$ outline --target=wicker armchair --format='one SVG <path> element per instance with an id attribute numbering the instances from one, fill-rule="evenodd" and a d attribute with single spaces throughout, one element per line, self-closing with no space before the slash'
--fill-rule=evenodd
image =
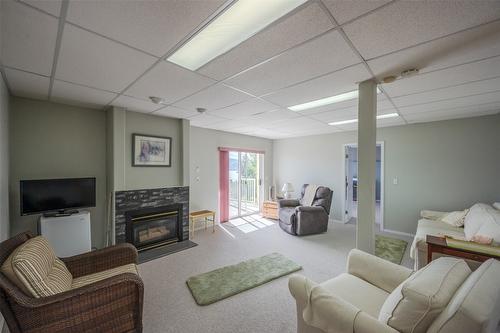
<path id="1" fill-rule="evenodd" d="M 143 288 L 143 283 L 139 276 L 132 273 L 124 273 L 78 288 L 47 297 L 35 298 L 25 294 L 4 275 L 0 272 L 0 310 L 4 317 L 11 333 L 60 332 L 142 332 Z M 131 244 L 121 244 L 115 246 L 67 258 L 61 258 L 74 278 L 137 262 L 137 251 Z M 27 232 L 0 243 L 0 266 L 15 249 L 33 236 Z"/>

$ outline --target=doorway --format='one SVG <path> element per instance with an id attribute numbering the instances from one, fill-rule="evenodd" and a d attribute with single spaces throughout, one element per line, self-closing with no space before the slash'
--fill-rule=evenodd
<path id="1" fill-rule="evenodd" d="M 357 155 L 358 149 L 357 144 L 346 144 L 343 151 L 344 157 L 344 173 L 343 177 L 345 184 L 343 206 L 343 223 L 357 224 L 357 216 L 358 190 L 357 192 L 358 178 L 357 172 L 358 170 L 358 160 Z M 375 222 L 383 231 L 383 195 L 384 183 L 383 179 L 384 173 L 384 142 L 377 142 L 376 149 L 376 172 L 375 195 Z"/>
<path id="2" fill-rule="evenodd" d="M 264 155 L 259 153 L 240 151 L 229 151 L 229 183 L 228 187 L 229 193 L 229 219 L 252 215 L 260 212 L 261 201 L 262 197 L 261 188 L 263 176 L 263 161 Z"/>

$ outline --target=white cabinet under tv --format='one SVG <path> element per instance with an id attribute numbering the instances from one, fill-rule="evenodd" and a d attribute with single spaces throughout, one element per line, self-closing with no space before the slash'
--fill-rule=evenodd
<path id="1" fill-rule="evenodd" d="M 91 237 L 90 212 L 81 210 L 80 212 L 66 216 L 52 216 L 54 217 L 41 216 L 39 220 L 39 233 L 43 236 L 48 239 L 58 257 L 67 257 L 91 251 Z"/>

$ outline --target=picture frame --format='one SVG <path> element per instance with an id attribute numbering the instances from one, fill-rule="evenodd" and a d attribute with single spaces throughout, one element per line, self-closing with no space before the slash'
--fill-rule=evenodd
<path id="1" fill-rule="evenodd" d="M 170 137 L 157 136 L 144 134 L 134 133 L 132 136 L 132 167 L 171 167 L 172 138 Z"/>

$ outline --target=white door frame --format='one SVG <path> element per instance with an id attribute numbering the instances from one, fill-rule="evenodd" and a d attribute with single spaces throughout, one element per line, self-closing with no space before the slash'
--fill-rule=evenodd
<path id="1" fill-rule="evenodd" d="M 385 180 L 385 152 L 384 141 L 377 141 L 376 145 L 381 147 L 381 164 L 380 195 L 380 230 L 384 230 L 384 214 L 385 200 L 384 196 Z M 342 180 L 343 188 L 341 192 L 342 200 L 342 217 L 341 221 L 344 223 L 348 223 L 348 216 L 346 212 L 345 179 L 346 179 L 346 166 L 345 159 L 346 161 L 345 153 L 348 146 L 352 147 L 356 147 L 359 145 L 356 143 L 347 143 L 342 146 Z"/>

